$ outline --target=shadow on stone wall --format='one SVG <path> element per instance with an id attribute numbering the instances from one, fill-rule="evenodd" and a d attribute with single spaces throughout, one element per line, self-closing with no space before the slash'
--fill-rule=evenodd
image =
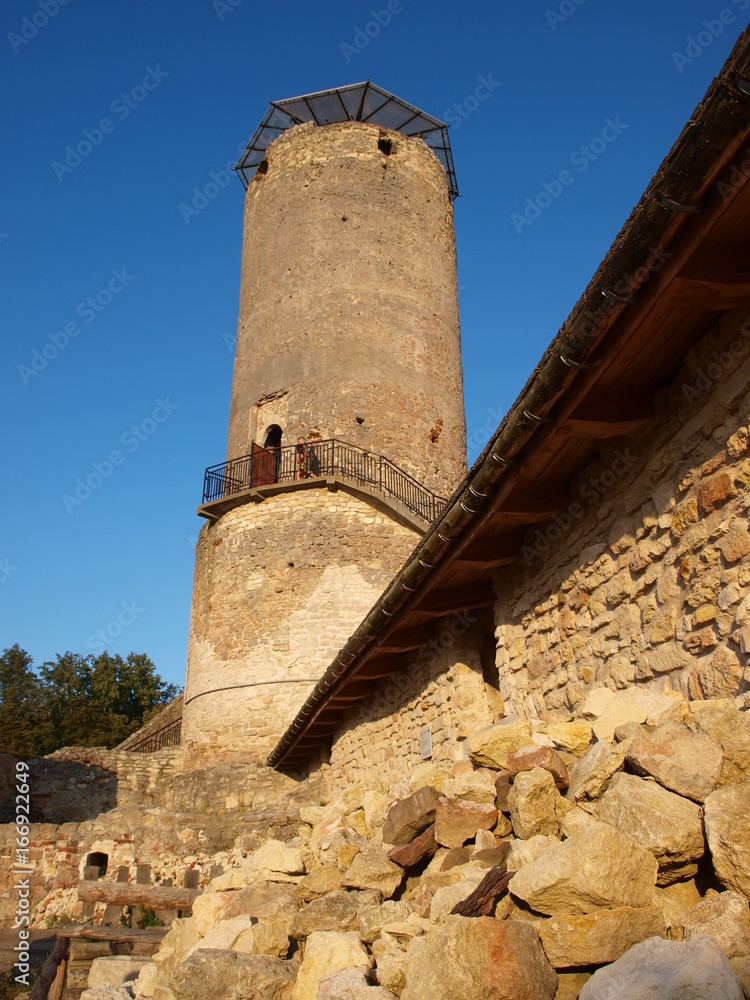
<path id="1" fill-rule="evenodd" d="M 117 803 L 118 778 L 115 772 L 101 765 L 69 760 L 53 760 L 40 758 L 29 761 L 30 821 L 58 824 L 88 820 L 115 807 Z M 15 764 L 16 758 L 3 754 L 0 758 L 0 823 L 14 822 L 16 814 Z"/>

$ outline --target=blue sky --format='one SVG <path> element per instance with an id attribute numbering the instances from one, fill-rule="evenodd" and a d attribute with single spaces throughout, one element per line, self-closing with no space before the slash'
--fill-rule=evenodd
<path id="1" fill-rule="evenodd" d="M 260 4 L 251 0 L 10 0 L 0 14 L 0 78 L 4 100 L 0 268 L 3 302 L 0 374 L 4 411 L 2 517 L 0 548 L 0 649 L 18 642 L 39 663 L 65 651 L 147 652 L 166 680 L 183 683 L 202 469 L 224 459 L 239 289 L 243 188 L 222 174 L 257 126 L 271 100 L 368 79 L 449 122 L 461 198 L 455 203 L 469 459 L 476 457 L 576 300 L 748 20 L 750 0 L 649 2 L 645 0 L 469 0 L 461 5 L 440 0 L 329 0 Z M 182 211 L 215 174 L 219 179 L 197 213 Z M 78 479 L 101 484 L 75 497 Z"/>

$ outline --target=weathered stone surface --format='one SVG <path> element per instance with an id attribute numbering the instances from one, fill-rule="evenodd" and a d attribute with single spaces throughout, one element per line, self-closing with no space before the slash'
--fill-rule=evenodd
<path id="1" fill-rule="evenodd" d="M 697 863 L 705 852 L 705 847 L 700 806 L 665 789 L 653 782 L 623 773 L 614 776 L 595 810 L 596 818 L 633 837 L 656 858 L 659 864 L 659 884 L 664 885 L 697 872 Z"/>
<path id="2" fill-rule="evenodd" d="M 444 782 L 450 778 L 450 767 L 430 760 L 422 762 L 413 767 L 409 774 L 408 781 L 409 787 L 413 792 L 424 786 L 431 786 L 442 793 Z"/>
<path id="3" fill-rule="evenodd" d="M 580 1000 L 644 1000 L 650 998 L 661 1000 L 743 1000 L 742 990 L 727 957 L 715 940 L 709 936 L 701 936 L 689 941 L 666 941 L 659 938 L 652 938 L 634 946 L 614 963 L 597 971 L 580 990 Z"/>
<path id="4" fill-rule="evenodd" d="M 376 960 L 376 976 L 380 985 L 390 990 L 400 997 L 405 986 L 405 972 L 406 950 L 398 947 L 390 940 L 378 940 L 373 945 L 373 954 Z"/>
<path id="5" fill-rule="evenodd" d="M 542 835 L 536 835 L 527 840 L 511 840 L 506 862 L 508 871 L 518 871 L 539 856 L 552 844 L 558 842 L 558 837 Z"/>
<path id="6" fill-rule="evenodd" d="M 495 850 L 498 846 L 498 842 L 493 832 L 486 830 L 479 830 L 475 837 L 475 852 L 478 851 Z"/>
<path id="7" fill-rule="evenodd" d="M 307 902 L 341 888 L 341 874 L 336 865 L 323 865 L 307 875 L 298 883 L 297 890 L 300 901 Z"/>
<path id="8" fill-rule="evenodd" d="M 474 851 L 473 845 L 465 846 L 448 849 L 440 867 L 440 871 L 445 872 L 457 866 L 468 864 L 471 861 Z"/>
<path id="9" fill-rule="evenodd" d="M 366 905 L 379 905 L 379 894 L 371 890 L 363 893 L 353 892 L 334 891 L 311 902 L 295 914 L 291 928 L 291 935 L 298 940 L 304 939 L 316 931 L 337 931 L 346 932 L 356 930 L 358 926 L 358 910 Z"/>
<path id="10" fill-rule="evenodd" d="M 531 925 L 515 921 L 502 921 L 487 917 L 473 918 L 449 916 L 441 928 L 415 940 L 408 949 L 406 963 L 406 986 L 401 1000 L 489 1000 L 553 1000 L 557 986 L 557 976 L 545 957 L 537 933 Z"/>
<path id="11" fill-rule="evenodd" d="M 225 892 L 205 892 L 198 896 L 194 901 L 192 912 L 192 919 L 194 930 L 198 936 L 203 937 L 221 920 L 237 914 L 232 911 L 234 897 L 238 895 L 238 890 Z"/>
<path id="12" fill-rule="evenodd" d="M 435 816 L 435 837 L 438 843 L 446 847 L 460 847 L 468 840 L 473 839 L 478 830 L 491 830 L 495 824 L 498 813 L 494 805 L 446 798 L 442 797 L 438 800 Z"/>
<path id="13" fill-rule="evenodd" d="M 610 963 L 615 961 L 633 945 L 654 936 L 664 937 L 667 931 L 661 906 L 651 905 L 646 907 L 623 907 L 584 914 L 563 914 L 535 922 L 546 954 L 555 969 Z"/>
<path id="14" fill-rule="evenodd" d="M 361 907 L 358 912 L 358 932 L 361 940 L 370 943 L 379 938 L 384 925 L 407 920 L 412 912 L 419 912 L 419 906 L 412 900 L 402 899 L 397 901 L 388 899 L 381 904 L 368 904 Z"/>
<path id="15" fill-rule="evenodd" d="M 127 955 L 112 955 L 93 959 L 88 976 L 88 987 L 100 986 L 109 983 L 116 986 L 120 986 L 126 983 L 130 983 L 135 980 L 144 966 L 151 963 L 151 959 Z"/>
<path id="16" fill-rule="evenodd" d="M 583 718 L 595 720 L 599 718 L 606 710 L 609 705 L 616 697 L 616 693 L 610 689 L 601 687 L 589 691 L 583 705 L 580 710 L 580 714 Z"/>
<path id="17" fill-rule="evenodd" d="M 312 933 L 308 938 L 304 956 L 291 997 L 295 1000 L 317 1000 L 319 979 L 351 966 L 371 968 L 373 962 L 355 932 L 342 933 L 327 931 Z"/>
<path id="18" fill-rule="evenodd" d="M 290 875 L 303 875 L 305 871 L 305 865 L 301 852 L 280 841 L 269 839 L 256 851 L 251 855 L 248 865 L 253 871 L 278 873 Z"/>
<path id="19" fill-rule="evenodd" d="M 532 730 L 530 721 L 519 719 L 503 721 L 469 736 L 466 745 L 469 756 L 475 763 L 493 768 L 505 769 L 507 765 L 507 752 L 532 744 Z"/>
<path id="20" fill-rule="evenodd" d="M 486 768 L 480 768 L 453 777 L 444 783 L 443 796 L 449 798 L 458 798 L 471 801 L 494 804 L 496 797 L 495 781 L 497 772 Z"/>
<path id="21" fill-rule="evenodd" d="M 642 723 L 636 723 L 631 721 L 615 728 L 614 738 L 617 743 L 621 743 L 628 739 L 649 739 L 653 729 Z"/>
<path id="22" fill-rule="evenodd" d="M 226 917 L 248 914 L 259 921 L 253 928 L 253 948 L 255 954 L 267 954 L 283 957 L 287 955 L 292 922 L 300 904 L 295 886 L 269 882 L 261 882 L 243 889 L 233 897 L 231 905 L 225 912 Z"/>
<path id="23" fill-rule="evenodd" d="M 595 720 L 592 727 L 594 734 L 599 741 L 610 741 L 614 739 L 614 733 L 617 728 L 630 722 L 645 723 L 648 713 L 647 709 L 644 705 L 634 701 L 626 701 L 618 698 L 613 700 L 599 718 Z"/>
<path id="24" fill-rule="evenodd" d="M 724 756 L 720 781 L 720 786 L 750 779 L 750 712 L 746 711 L 740 712 L 732 701 L 723 699 L 695 703 L 691 705 L 698 728 L 722 745 Z"/>
<path id="25" fill-rule="evenodd" d="M 626 764 L 639 775 L 651 775 L 661 786 L 697 802 L 703 802 L 719 780 L 723 758 L 721 746 L 714 740 L 703 733 L 694 733 L 681 723 L 668 722 L 655 730 L 648 739 L 637 739 L 632 742 L 626 756 Z"/>
<path id="26" fill-rule="evenodd" d="M 154 954 L 153 959 L 159 971 L 160 976 L 166 980 L 170 972 L 186 958 L 193 946 L 199 942 L 202 936 L 195 927 L 195 917 L 187 918 L 178 918 L 174 920 L 168 932 L 162 940 L 158 951 Z M 196 899 L 196 903 L 210 894 L 205 894 Z"/>
<path id="27" fill-rule="evenodd" d="M 137 978 L 132 984 L 133 996 L 138 1000 L 149 1000 L 153 997 L 158 983 L 159 975 L 158 968 L 155 963 L 152 961 L 145 964 L 142 968 Z"/>
<path id="28" fill-rule="evenodd" d="M 382 834 L 384 843 L 398 846 L 408 844 L 428 826 L 434 823 L 437 802 L 440 796 L 436 789 L 430 786 L 424 786 L 406 798 L 394 804 L 387 812 Z"/>
<path id="29" fill-rule="evenodd" d="M 431 922 L 439 922 L 448 916 L 456 905 L 466 899 L 479 885 L 486 872 L 477 872 L 452 885 L 439 888 L 434 894 L 431 901 L 429 914 Z"/>
<path id="30" fill-rule="evenodd" d="M 562 723 L 547 723 L 541 727 L 540 732 L 547 736 L 559 750 L 568 752 L 578 757 L 582 755 L 590 745 L 593 735 L 593 731 L 589 723 L 580 721 L 573 721 Z"/>
<path id="31" fill-rule="evenodd" d="M 690 910 L 684 923 L 684 938 L 688 940 L 700 934 L 709 934 L 715 937 L 720 945 L 730 958 L 750 955 L 750 913 L 747 899 L 738 893 L 728 890 L 720 894 L 710 893 Z"/>
<path id="32" fill-rule="evenodd" d="M 704 819 L 709 849 L 713 860 L 714 869 L 722 884 L 750 898 L 750 781 L 717 789 L 706 798 Z"/>
<path id="33" fill-rule="evenodd" d="M 201 941 L 191 950 L 190 955 L 196 949 L 223 949 L 241 951 L 255 955 L 253 928 L 253 919 L 248 913 L 218 922 Z M 244 940 L 241 947 L 237 947 L 236 942 L 242 936 Z"/>
<path id="34" fill-rule="evenodd" d="M 395 1000 L 395 995 L 381 986 L 374 985 L 369 970 L 359 967 L 348 967 L 341 970 L 322 977 L 319 982 L 318 987 L 317 1000 Z"/>
<path id="35" fill-rule="evenodd" d="M 123 989 L 110 983 L 105 983 L 86 989 L 81 995 L 81 1000 L 130 1000 L 130 994 Z M 24 994 L 28 997 L 31 994 Z"/>
<path id="36" fill-rule="evenodd" d="M 564 913 L 587 913 L 602 908 L 614 908 L 624 906 L 647 906 L 651 901 L 656 880 L 658 866 L 655 858 L 634 839 L 603 823 L 591 821 L 563 842 L 555 842 L 515 875 L 509 886 L 512 895 L 524 901 L 534 910 L 549 915 Z"/>
<path id="37" fill-rule="evenodd" d="M 169 980 L 169 986 L 177 1000 L 243 1000 L 289 1000 L 294 979 L 294 968 L 291 963 L 274 957 L 242 954 L 234 951 L 198 949 L 184 962 L 173 971 Z"/>
<path id="38" fill-rule="evenodd" d="M 559 825 L 556 810 L 556 803 L 560 797 L 552 774 L 547 770 L 538 767 L 531 770 L 518 773 L 508 796 L 508 802 L 514 833 L 518 838 L 525 840 L 538 835 L 555 836 L 559 835 Z"/>
<path id="39" fill-rule="evenodd" d="M 701 658 L 688 679 L 688 693 L 691 699 L 710 699 L 733 698 L 738 694 L 743 676 L 743 666 L 735 652 L 727 647 L 719 647 L 711 656 Z"/>
<path id="40" fill-rule="evenodd" d="M 727 503 L 736 493 L 736 489 L 728 472 L 722 471 L 702 483 L 698 492 L 698 502 L 704 516 Z"/>
<path id="41" fill-rule="evenodd" d="M 361 889 L 374 889 L 380 891 L 384 898 L 392 897 L 401 884 L 404 876 L 404 870 L 389 860 L 383 848 L 374 843 L 356 856 L 342 878 L 342 885 L 348 888 Z"/>
<path id="42" fill-rule="evenodd" d="M 399 847 L 394 847 L 388 854 L 388 859 L 406 870 L 415 865 L 427 857 L 433 856 L 438 846 L 435 837 L 435 827 L 433 823 L 410 843 Z"/>
<path id="43" fill-rule="evenodd" d="M 542 768 L 551 774 L 557 787 L 563 789 L 567 788 L 569 783 L 568 771 L 564 762 L 556 751 L 548 747 L 527 747 L 508 753 L 508 772 L 511 780 L 520 773 L 530 771 L 536 768 Z"/>
<path id="44" fill-rule="evenodd" d="M 572 774 L 567 796 L 571 801 L 594 800 L 601 796 L 613 775 L 622 768 L 630 745 L 628 741 L 615 745 L 605 741 L 599 741 L 579 760 Z"/>

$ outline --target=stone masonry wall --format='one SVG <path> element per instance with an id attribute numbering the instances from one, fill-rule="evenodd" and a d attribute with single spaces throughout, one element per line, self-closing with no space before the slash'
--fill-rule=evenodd
<path id="1" fill-rule="evenodd" d="M 622 688 L 635 684 L 678 690 L 689 698 L 736 697 L 748 691 L 747 653 L 750 649 L 750 570 L 748 425 L 750 421 L 750 320 L 745 312 L 728 315 L 691 351 L 677 380 L 656 398 L 656 420 L 643 433 L 602 445 L 600 458 L 572 483 L 573 506 L 561 517 L 527 532 L 524 559 L 512 573 L 498 571 L 496 617 L 497 665 L 506 709 L 528 717 L 568 718 L 595 685 Z"/>
<path id="2" fill-rule="evenodd" d="M 259 504 L 248 503 L 225 514 L 218 522 L 203 528 L 197 549 L 182 735 L 189 760 L 219 752 L 250 751 L 263 759 L 291 722 L 304 699 L 416 544 L 418 534 L 348 493 L 318 487 L 276 495 Z"/>
<path id="3" fill-rule="evenodd" d="M 167 778 L 182 771 L 182 747 L 163 748 L 152 754 L 138 753 L 102 748 L 65 748 L 51 755 L 29 761 L 31 792 L 31 819 L 36 822 L 59 823 L 89 819 L 116 806 L 146 805 L 156 803 Z M 15 758 L 4 754 L 0 756 L 0 773 L 7 790 L 0 802 L 0 822 L 9 822 L 13 816 Z"/>
<path id="4" fill-rule="evenodd" d="M 334 741 L 331 757 L 333 778 L 346 784 L 405 774 L 419 762 L 419 730 L 431 722 L 434 760 L 456 760 L 461 754 L 461 738 L 514 711 L 525 718 L 570 719 L 593 687 L 624 688 L 642 683 L 659 690 L 674 689 L 691 699 L 730 697 L 750 701 L 750 535 L 747 527 L 750 492 L 750 316 L 740 311 L 727 316 L 691 351 L 678 378 L 655 399 L 656 419 L 639 435 L 602 443 L 599 457 L 571 483 L 572 505 L 565 514 L 527 531 L 521 562 L 497 573 L 494 639 L 480 621 L 442 653 L 415 656 L 362 707 L 350 715 Z M 485 664 L 483 681 L 480 652 L 488 639 L 493 647 L 499 693 Z M 441 625 L 448 634 L 455 621 Z"/>
<path id="5" fill-rule="evenodd" d="M 453 208 L 444 169 L 423 140 L 357 121 L 319 126 L 308 124 L 292 127 L 268 146 L 265 169 L 254 174 L 246 194 L 240 308 L 228 441 L 228 459 L 248 453 L 251 439 L 263 444 L 269 425 L 278 424 L 283 430 L 282 445 L 293 444 L 312 429 L 386 456 L 429 488 L 448 494 L 467 469 Z"/>
<path id="6" fill-rule="evenodd" d="M 403 669 L 394 675 L 364 704 L 350 713 L 334 740 L 330 759 L 332 780 L 338 784 L 389 782 L 405 775 L 420 762 L 420 731 L 429 724 L 431 728 L 432 760 L 452 762 L 463 759 L 463 741 L 471 733 L 496 721 L 493 710 L 497 705 L 495 694 L 485 679 L 488 631 L 478 624 L 468 625 L 475 617 L 458 615 L 438 628 L 436 642 L 405 658 Z"/>
<path id="7" fill-rule="evenodd" d="M 223 763 L 187 772 L 180 771 L 182 749 L 176 746 L 149 754 L 68 747 L 52 756 L 29 761 L 32 814 L 26 859 L 33 872 L 30 885 L 35 926 L 44 926 L 50 919 L 82 920 L 76 887 L 92 852 L 107 855 L 107 880 L 115 879 L 119 865 L 129 866 L 134 881 L 136 864 L 151 864 L 153 882 L 171 878 L 179 885 L 187 868 L 197 869 L 205 886 L 212 863 L 225 864 L 231 854 L 253 848 L 271 832 L 276 839 L 288 840 L 299 832 L 301 805 L 329 799 L 328 768 L 323 768 L 303 782 L 251 761 Z M 7 810 L 0 820 L 0 928 L 11 926 L 18 902 L 13 865 L 16 861 L 17 829 Z M 15 774 L 15 758 L 0 754 L 0 774 Z"/>

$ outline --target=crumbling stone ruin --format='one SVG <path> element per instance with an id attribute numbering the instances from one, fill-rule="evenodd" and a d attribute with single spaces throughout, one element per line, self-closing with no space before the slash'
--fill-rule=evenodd
<path id="1" fill-rule="evenodd" d="M 206 470 L 185 698 L 115 751 L 67 749 L 28 765 L 33 792 L 28 852 L 31 925 L 58 932 L 44 990 L 89 999 L 454 1000 L 607 1000 L 750 997 L 750 532 L 750 284 L 746 251 L 750 241 L 750 32 L 745 32 L 516 402 L 466 474 L 451 198 L 458 192 L 443 124 L 368 83 L 273 104 L 237 166 L 247 188 L 240 324 L 226 463 Z M 17 832 L 10 809 L 3 814 L 0 915 L 8 928 L 18 911 L 14 866 Z M 17 762 L 0 760 L 0 786 L 12 802 Z M 360 120 L 367 101 L 379 101 L 384 119 Z"/>

